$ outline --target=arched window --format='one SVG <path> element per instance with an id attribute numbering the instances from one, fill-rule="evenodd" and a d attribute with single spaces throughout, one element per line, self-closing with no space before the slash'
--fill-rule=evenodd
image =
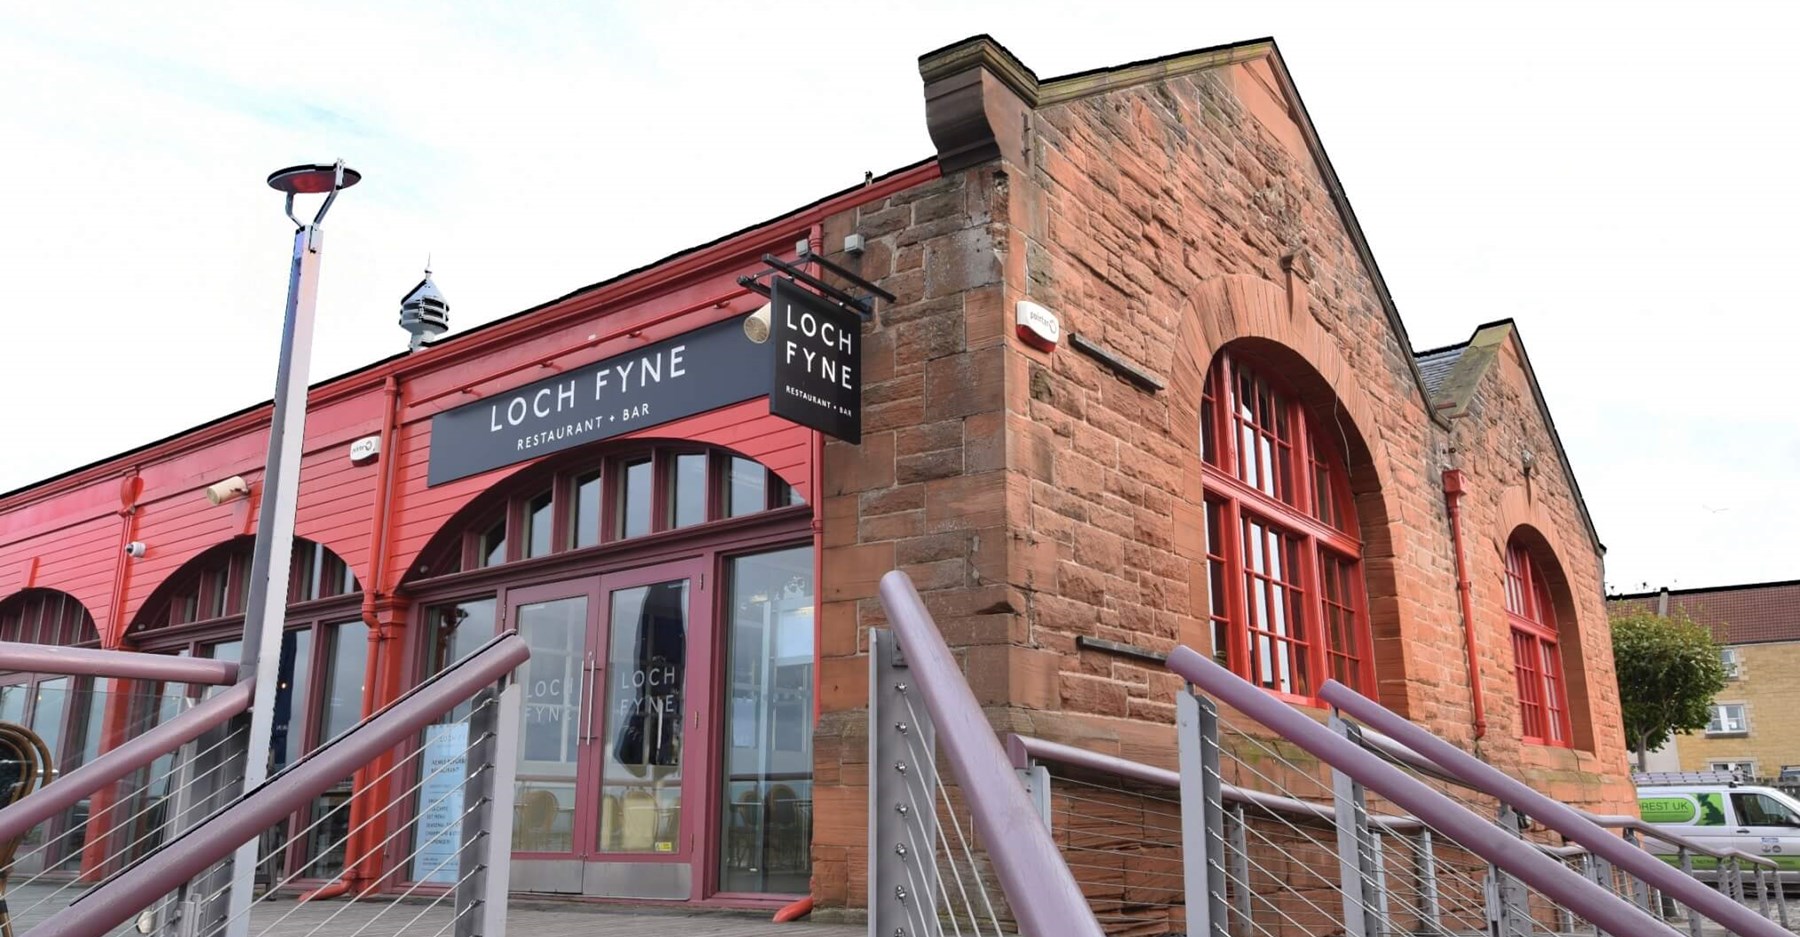
<path id="1" fill-rule="evenodd" d="M 45 783 L 97 756 L 106 696 L 96 691 L 94 678 L 15 672 L 0 675 L 0 720 L 27 726 L 44 740 L 52 755 L 51 773 L 41 781 Z M 0 641 L 75 647 L 98 647 L 100 643 L 93 617 L 76 597 L 51 589 L 32 588 L 17 593 L 0 603 Z M 87 819 L 87 800 L 82 801 L 46 826 L 30 833 L 21 849 L 22 855 L 47 842 L 47 863 L 56 864 L 78 860 L 83 843 L 81 831 Z"/>
<path id="2" fill-rule="evenodd" d="M 1506 550 L 1506 603 L 1514 653 L 1516 679 L 1524 740 L 1529 742 L 1561 746 L 1571 746 L 1570 717 L 1554 607 L 1545 578 L 1529 551 L 1514 537 Z"/>
<path id="3" fill-rule="evenodd" d="M 362 721 L 369 633 L 361 615 L 361 585 L 345 561 L 324 545 L 298 537 L 293 540 L 271 744 L 273 773 Z M 143 651 L 238 661 L 241 657 L 254 539 L 242 536 L 196 555 L 157 588 L 126 632 L 131 645 Z M 293 821 L 311 833 L 283 861 L 317 870 L 317 874 L 333 874 L 341 868 L 350 787 L 347 781 L 311 802 Z M 170 717 L 197 688 L 163 684 L 150 689 L 144 706 L 156 710 L 135 717 L 146 724 Z M 147 791 L 150 800 L 171 796 L 165 788 Z M 157 844 L 154 832 L 141 834 L 147 847 Z M 152 771 L 160 779 L 167 770 Z"/>
<path id="4" fill-rule="evenodd" d="M 1205 380 L 1201 419 L 1206 545 L 1211 591 L 1210 617 L 1215 659 L 1268 690 L 1299 701 L 1314 699 L 1319 684 L 1329 677 L 1366 692 L 1374 683 L 1357 522 L 1342 452 L 1344 436 L 1329 424 L 1317 426 L 1291 389 L 1262 371 L 1259 365 L 1230 352 L 1219 354 Z"/>
<path id="5" fill-rule="evenodd" d="M 720 449 L 670 444 L 616 450 L 606 458 L 573 463 L 571 468 L 538 475 L 542 482 L 485 509 L 454 538 L 439 537 L 418 563 L 420 575 L 435 576 L 484 568 L 740 517 L 804 502 L 775 472 L 754 461 Z"/>

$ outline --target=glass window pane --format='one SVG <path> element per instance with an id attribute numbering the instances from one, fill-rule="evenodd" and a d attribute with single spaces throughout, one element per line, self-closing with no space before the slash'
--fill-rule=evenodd
<path id="1" fill-rule="evenodd" d="M 574 548 L 581 548 L 595 545 L 600 542 L 601 477 L 597 472 L 578 478 L 576 482 L 574 529 Z"/>
<path id="2" fill-rule="evenodd" d="M 685 579 L 612 591 L 609 607 L 610 644 L 606 664 L 603 748 L 598 847 L 603 852 L 674 852 L 680 840 L 682 819 L 681 795 L 685 661 L 689 585 Z"/>
<path id="3" fill-rule="evenodd" d="M 805 893 L 810 875 L 814 613 L 813 553 L 809 546 L 731 560 L 729 571 L 728 702 L 725 711 L 724 831 L 720 845 L 721 890 L 733 892 Z"/>
<path id="4" fill-rule="evenodd" d="M 686 453 L 675 456 L 674 477 L 674 495 L 672 527 L 680 528 L 704 522 L 707 518 L 707 469 L 708 457 L 701 453 Z"/>
<path id="5" fill-rule="evenodd" d="M 428 645 L 421 679 L 436 675 L 452 664 L 472 653 L 495 634 L 495 598 L 490 597 L 429 607 L 425 617 Z M 452 723 L 466 720 L 471 703 L 464 701 L 439 721 Z"/>
<path id="6" fill-rule="evenodd" d="M 512 848 L 518 851 L 568 853 L 573 846 L 577 764 L 580 744 L 582 685 L 586 660 L 588 597 L 580 596 L 518 606 L 518 629 L 532 651 L 523 682 L 524 700 L 515 797 L 517 809 Z"/>
<path id="7" fill-rule="evenodd" d="M 323 718 L 319 738 L 321 742 L 334 738 L 356 725 L 362 718 L 362 702 L 367 654 L 367 626 L 359 619 L 330 627 L 330 651 L 324 683 L 325 698 L 321 701 Z"/>
<path id="8" fill-rule="evenodd" d="M 726 495 L 728 517 L 738 517 L 766 510 L 767 501 L 766 484 L 768 472 L 760 463 L 747 459 L 733 457 L 730 461 Z"/>
<path id="9" fill-rule="evenodd" d="M 486 567 L 500 565 L 506 561 L 506 520 L 501 518 L 480 535 L 477 545 L 476 567 Z"/>
<path id="10" fill-rule="evenodd" d="M 652 463 L 649 459 L 627 464 L 620 481 L 621 527 L 621 536 L 625 538 L 637 537 L 651 532 L 653 485 Z"/>
<path id="11" fill-rule="evenodd" d="M 526 557 L 537 557 L 547 555 L 551 552 L 552 539 L 552 492 L 544 492 L 528 502 L 526 510 L 526 533 L 525 537 Z"/>
<path id="12" fill-rule="evenodd" d="M 271 739 L 273 759 L 270 771 L 279 771 L 307 751 L 305 735 L 310 699 L 313 628 L 290 630 L 284 634 Z"/>
<path id="13" fill-rule="evenodd" d="M 40 681 L 36 686 L 35 701 L 30 727 L 43 741 L 54 759 L 53 770 L 61 770 L 63 754 L 59 746 L 61 739 L 70 681 L 67 676 L 54 679 Z"/>

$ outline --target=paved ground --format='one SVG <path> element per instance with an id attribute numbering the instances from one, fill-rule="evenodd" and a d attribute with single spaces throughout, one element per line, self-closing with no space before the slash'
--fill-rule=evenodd
<path id="1" fill-rule="evenodd" d="M 636 912 L 599 905 L 574 904 L 560 905 L 530 901 L 513 908 L 508 915 L 509 937 L 716 937 L 866 937 L 865 925 L 773 924 L 766 913 L 672 911 Z M 429 937 L 449 933 L 452 916 L 447 899 L 433 908 L 421 902 L 360 902 L 326 901 L 297 906 L 290 900 L 271 901 L 258 906 L 252 917 L 250 937 Z M 7 892 L 6 899 L 14 914 L 14 933 L 22 937 L 54 910 L 66 904 L 73 892 L 51 897 L 49 886 L 31 886 Z M 136 934 L 128 925 L 119 933 Z"/>

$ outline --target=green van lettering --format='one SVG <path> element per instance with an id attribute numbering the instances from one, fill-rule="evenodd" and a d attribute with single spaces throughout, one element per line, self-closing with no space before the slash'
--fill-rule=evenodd
<path id="1" fill-rule="evenodd" d="M 1643 820 L 1652 823 L 1691 823 L 1696 815 L 1694 800 L 1684 796 L 1640 797 L 1640 813 Z"/>
<path id="2" fill-rule="evenodd" d="M 1700 817 L 1697 825 L 1706 826 L 1724 826 L 1726 821 L 1723 806 L 1723 795 L 1716 793 L 1700 793 L 1696 795 L 1699 806 Z"/>

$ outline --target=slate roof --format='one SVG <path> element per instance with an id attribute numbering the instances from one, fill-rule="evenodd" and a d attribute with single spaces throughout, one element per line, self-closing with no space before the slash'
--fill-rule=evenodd
<path id="1" fill-rule="evenodd" d="M 1415 357 L 1421 376 L 1425 383 L 1429 398 L 1435 403 L 1440 397 L 1440 391 L 1468 344 L 1464 343 L 1443 348 L 1415 353 Z"/>
<path id="2" fill-rule="evenodd" d="M 1730 645 L 1800 640 L 1800 580 L 1668 591 L 1668 608 L 1680 610 L 1696 622 L 1709 626 L 1720 643 Z M 1661 595 L 1660 591 L 1610 597 L 1607 604 L 1616 612 L 1631 610 L 1657 611 Z"/>

